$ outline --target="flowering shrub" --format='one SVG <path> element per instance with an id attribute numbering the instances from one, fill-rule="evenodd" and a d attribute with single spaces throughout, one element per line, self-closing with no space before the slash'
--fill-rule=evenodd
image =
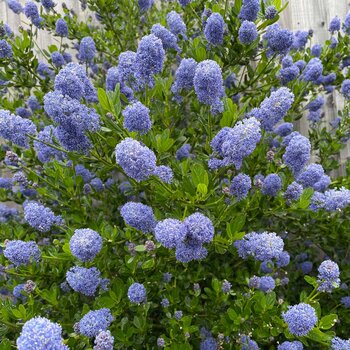
<path id="1" fill-rule="evenodd" d="M 292 32 L 278 23 L 282 0 L 243 0 L 227 1 L 79 0 L 88 21 L 81 21 L 67 5 L 59 6 L 50 0 L 22 4 L 15 0 L 6 0 L 9 10 L 27 16 L 21 28 L 10 28 L 6 23 L 0 24 L 0 136 L 3 140 L 0 152 L 2 175 L 0 183 L 1 266 L 0 349 L 38 350 L 57 349 L 236 349 L 349 349 L 350 267 L 349 239 L 350 189 L 349 165 L 339 172 L 338 153 L 350 137 L 350 72 L 350 12 L 329 21 L 329 38 L 323 46 L 317 43 L 311 46 L 312 30 Z M 328 126 L 323 122 L 324 104 L 335 92 L 346 98 L 344 108 Z M 37 34 L 44 29 L 52 34 L 55 43 L 37 53 Z M 302 117 L 309 121 L 308 135 L 301 135 L 295 126 Z"/>

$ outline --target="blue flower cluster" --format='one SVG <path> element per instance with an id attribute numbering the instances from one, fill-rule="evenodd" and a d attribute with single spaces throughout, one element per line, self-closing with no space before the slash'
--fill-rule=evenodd
<path id="1" fill-rule="evenodd" d="M 233 128 L 223 127 L 210 143 L 212 148 L 216 154 L 223 158 L 222 160 L 215 158 L 209 160 L 209 167 L 213 169 L 233 164 L 238 169 L 240 169 L 244 158 L 248 157 L 255 149 L 257 144 L 261 138 L 260 122 L 253 117 L 237 122 Z"/>
<path id="2" fill-rule="evenodd" d="M 54 214 L 52 210 L 34 201 L 30 201 L 23 204 L 24 213 L 24 217 L 27 223 L 32 227 L 37 230 L 41 232 L 48 232 L 53 225 L 60 225 L 62 222 L 62 218 Z"/>
<path id="3" fill-rule="evenodd" d="M 316 312 L 314 308 L 308 304 L 304 303 L 301 303 L 296 305 L 289 307 L 287 311 L 282 313 L 282 317 L 287 324 L 290 332 L 294 335 L 299 336 L 306 336 L 315 326 L 317 322 L 318 318 Z"/>
<path id="4" fill-rule="evenodd" d="M 251 115 L 257 118 L 261 123 L 262 128 L 268 131 L 272 131 L 276 124 L 282 120 L 286 115 L 288 111 L 292 106 L 294 100 L 294 96 L 292 92 L 287 88 L 283 87 L 271 93 L 270 97 L 264 99 L 259 108 L 251 110 Z"/>
<path id="5" fill-rule="evenodd" d="M 96 337 L 94 341 L 94 345 L 95 343 L 93 350 L 113 350 L 114 346 L 114 338 L 111 334 L 109 330 L 105 331 L 101 331 Z"/>
<path id="6" fill-rule="evenodd" d="M 225 27 L 225 23 L 223 18 L 219 13 L 213 12 L 208 18 L 205 25 L 204 34 L 208 43 L 214 46 L 222 45 L 224 36 Z"/>
<path id="7" fill-rule="evenodd" d="M 243 22 L 240 27 L 238 33 L 240 42 L 245 45 L 248 45 L 255 41 L 258 37 L 258 33 L 257 28 L 254 22 L 244 21 Z"/>
<path id="8" fill-rule="evenodd" d="M 278 345 L 278 350 L 303 350 L 303 345 L 300 341 L 296 341 L 288 342 L 290 341 L 286 341 Z"/>
<path id="9" fill-rule="evenodd" d="M 124 118 L 124 122 L 123 124 L 124 128 L 131 132 L 135 131 L 141 134 L 146 134 L 151 128 L 151 121 L 149 115 L 150 110 L 140 102 L 136 102 L 126 107 L 122 114 Z"/>
<path id="10" fill-rule="evenodd" d="M 310 203 L 310 208 L 315 211 L 322 209 L 330 212 L 335 211 L 339 211 L 350 205 L 350 190 L 343 188 L 337 189 L 332 189 L 328 190 L 323 193 L 315 191 Z"/>
<path id="11" fill-rule="evenodd" d="M 39 249 L 37 245 L 34 241 L 30 241 L 26 242 L 19 240 L 13 240 L 7 242 L 5 248 L 3 252 L 4 256 L 11 261 L 14 265 L 19 266 L 24 265 L 28 265 L 32 262 L 38 262 L 41 254 Z"/>
<path id="12" fill-rule="evenodd" d="M 111 323 L 114 319 L 109 309 L 104 308 L 97 310 L 93 311 L 93 310 L 89 311 L 79 322 L 78 325 L 79 333 L 86 336 L 90 338 L 97 337 L 100 332 L 107 330 Z"/>
<path id="13" fill-rule="evenodd" d="M 244 259 L 246 259 L 250 256 L 259 261 L 268 261 L 274 259 L 278 259 L 283 252 L 284 244 L 283 240 L 273 232 L 264 232 L 260 233 L 252 232 L 245 235 L 242 240 L 237 240 L 234 244 L 238 251 L 239 256 Z"/>
<path id="14" fill-rule="evenodd" d="M 239 19 L 242 21 L 246 20 L 249 21 L 255 21 L 257 18 L 258 13 L 260 10 L 260 1 L 258 0 L 243 0 L 241 9 L 239 15 Z"/>
<path id="15" fill-rule="evenodd" d="M 225 92 L 224 91 L 222 73 L 220 66 L 216 62 L 212 60 L 204 60 L 197 65 L 193 82 L 195 91 L 198 99 L 202 103 L 211 106 L 211 112 L 214 114 L 221 113 L 223 110 L 223 103 L 220 99 L 224 96 Z"/>
<path id="16" fill-rule="evenodd" d="M 175 73 L 175 81 L 171 89 L 175 96 L 176 100 L 181 101 L 181 96 L 180 98 L 179 93 L 183 90 L 187 91 L 192 89 L 194 85 L 194 79 L 196 71 L 197 66 L 197 62 L 191 58 L 181 60 L 180 64 Z"/>
<path id="17" fill-rule="evenodd" d="M 64 345 L 61 333 L 62 333 L 62 329 L 60 325 L 52 322 L 46 318 L 42 317 L 34 317 L 28 321 L 23 325 L 21 333 L 16 342 L 18 350 L 42 350 L 46 349 L 65 350 L 69 350 L 68 346 Z"/>
<path id="18" fill-rule="evenodd" d="M 340 273 L 338 264 L 330 260 L 324 260 L 320 265 L 318 269 L 318 282 L 319 284 L 318 291 L 326 292 L 331 293 L 335 288 L 339 287 L 340 283 L 340 281 L 339 277 Z"/>
<path id="19" fill-rule="evenodd" d="M 81 61 L 87 62 L 91 62 L 95 56 L 96 54 L 96 47 L 93 38 L 88 36 L 89 37 L 84 37 L 81 41 L 79 47 L 79 54 L 78 56 Z"/>
<path id="20" fill-rule="evenodd" d="M 156 225 L 156 220 L 152 208 L 148 206 L 141 203 L 132 202 L 128 202 L 120 208 L 120 213 L 124 220 L 126 224 L 139 230 L 145 233 L 153 232 Z"/>
<path id="21" fill-rule="evenodd" d="M 210 219 L 200 213 L 194 213 L 185 219 L 184 222 L 174 219 L 166 219 L 159 222 L 154 229 L 155 239 L 168 249 L 176 248 L 176 260 L 183 262 L 189 262 L 193 260 L 199 260 L 205 258 L 207 254 L 206 250 L 202 245 L 205 243 L 210 243 L 214 236 L 214 228 Z"/>
<path id="22" fill-rule="evenodd" d="M 164 50 L 173 49 L 179 52 L 181 51 L 181 50 L 177 43 L 178 38 L 170 31 L 160 24 L 156 24 L 152 26 L 151 30 L 151 34 L 160 39 L 162 43 L 163 47 Z"/>
<path id="23" fill-rule="evenodd" d="M 187 30 L 185 23 L 184 23 L 182 18 L 176 11 L 172 11 L 167 14 L 166 20 L 170 30 L 175 36 L 179 36 L 180 34 L 184 39 L 188 39 L 187 38 L 186 34 Z"/>
<path id="24" fill-rule="evenodd" d="M 32 24 L 39 28 L 42 26 L 42 23 L 44 20 L 39 14 L 38 8 L 36 4 L 32 1 L 27 1 L 25 4 L 23 11 L 27 18 L 30 19 Z"/>
<path id="25" fill-rule="evenodd" d="M 71 238 L 69 243 L 70 249 L 73 255 L 81 261 L 85 262 L 93 260 L 100 251 L 102 247 L 102 238 L 97 232 L 90 229 L 77 229 Z"/>
<path id="26" fill-rule="evenodd" d="M 153 151 L 139 142 L 131 138 L 126 138 L 118 144 L 115 149 L 116 161 L 123 169 L 126 175 L 138 182 L 146 180 L 151 176 L 154 175 L 158 176 L 163 182 L 171 182 L 172 176 L 172 172 L 170 168 L 156 165 L 156 157 Z"/>
<path id="27" fill-rule="evenodd" d="M 142 284 L 138 283 L 134 283 L 129 287 L 128 292 L 128 296 L 129 300 L 133 303 L 139 304 L 145 301 L 146 299 L 146 290 L 144 286 Z"/>
<path id="28" fill-rule="evenodd" d="M 30 135 L 34 136 L 37 132 L 35 124 L 32 121 L 13 114 L 6 110 L 0 109 L 0 135 L 1 137 L 14 143 L 19 146 L 26 148 L 29 148 L 29 140 L 27 135 Z"/>
<path id="29" fill-rule="evenodd" d="M 237 201 L 239 201 L 247 197 L 248 194 L 252 184 L 251 179 L 248 175 L 241 173 L 239 174 L 233 178 L 230 187 L 230 193 L 234 196 Z"/>
<path id="30" fill-rule="evenodd" d="M 71 288 L 75 291 L 88 296 L 92 296 L 95 294 L 98 287 L 101 283 L 100 271 L 95 267 L 87 268 L 76 266 L 69 269 L 66 274 L 66 280 Z"/>
<path id="31" fill-rule="evenodd" d="M 282 29 L 279 24 L 276 23 L 268 27 L 266 33 L 263 38 L 266 41 L 269 55 L 276 54 L 284 55 L 288 53 L 292 46 L 293 42 L 293 33 L 286 29 Z"/>

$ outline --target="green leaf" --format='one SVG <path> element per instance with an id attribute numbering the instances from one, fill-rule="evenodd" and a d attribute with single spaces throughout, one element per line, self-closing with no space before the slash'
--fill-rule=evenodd
<path id="1" fill-rule="evenodd" d="M 155 263 L 154 259 L 150 259 L 146 261 L 142 264 L 142 269 L 148 269 L 152 268 L 155 264 Z"/>
<path id="2" fill-rule="evenodd" d="M 195 164 L 192 169 L 191 173 L 193 182 L 196 187 L 199 185 L 197 184 L 205 184 L 207 187 L 209 183 L 209 179 L 207 171 L 200 165 L 199 164 Z"/>
<path id="3" fill-rule="evenodd" d="M 238 316 L 238 315 L 234 309 L 230 308 L 227 311 L 228 317 L 229 315 L 230 320 L 234 321 L 237 320 Z"/>
<path id="4" fill-rule="evenodd" d="M 11 343 L 9 339 L 5 338 L 3 338 L 0 344 L 0 350 L 11 350 Z"/>
<path id="5" fill-rule="evenodd" d="M 309 284 L 316 288 L 317 287 L 318 287 L 317 279 L 314 277 L 312 277 L 307 275 L 305 276 L 304 277 L 305 281 Z"/>
<path id="6" fill-rule="evenodd" d="M 227 228 L 228 234 L 232 238 L 234 234 L 240 231 L 241 231 L 245 224 L 246 220 L 246 215 L 244 214 L 239 214 L 238 212 L 238 216 L 235 217 L 231 223 L 227 224 Z"/>
<path id="7" fill-rule="evenodd" d="M 103 109 L 110 111 L 110 106 L 108 97 L 104 89 L 100 88 L 99 87 L 97 92 L 99 101 Z"/>
<path id="8" fill-rule="evenodd" d="M 144 245 L 137 245 L 135 248 L 136 251 L 140 252 L 144 252 L 146 249 Z"/>
<path id="9" fill-rule="evenodd" d="M 338 316 L 335 314 L 330 314 L 321 318 L 320 322 L 319 323 L 319 328 L 326 330 L 332 328 L 337 321 L 338 320 Z"/>
<path id="10" fill-rule="evenodd" d="M 329 334 L 323 333 L 320 329 L 316 328 L 315 328 L 309 332 L 307 336 L 307 338 L 308 338 L 317 342 L 323 343 L 324 342 L 329 342 L 332 340 L 333 336 Z"/>
<path id="11" fill-rule="evenodd" d="M 304 209 L 308 208 L 310 204 L 311 199 L 313 195 L 314 191 L 312 188 L 306 188 L 303 192 L 299 200 L 298 205 L 299 208 Z"/>
<path id="12" fill-rule="evenodd" d="M 204 183 L 199 183 L 197 186 L 197 193 L 201 194 L 204 197 L 207 193 L 208 192 L 207 185 L 203 184 Z"/>

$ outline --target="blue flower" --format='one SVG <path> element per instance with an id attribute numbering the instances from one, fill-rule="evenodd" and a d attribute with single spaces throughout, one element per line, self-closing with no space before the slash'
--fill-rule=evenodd
<path id="1" fill-rule="evenodd" d="M 282 313 L 282 317 L 287 324 L 290 332 L 294 335 L 299 336 L 305 336 L 314 328 L 316 324 L 318 319 L 314 308 L 308 304 L 303 303 L 299 303 L 299 304 L 289 307 L 287 311 Z"/>
<path id="2" fill-rule="evenodd" d="M 245 21 L 244 20 L 239 29 L 238 36 L 239 34 L 239 39 L 242 44 L 247 45 L 251 43 L 257 39 L 258 35 L 258 33 L 257 28 L 254 22 Z"/>
<path id="3" fill-rule="evenodd" d="M 275 18 L 278 14 L 278 11 L 275 6 L 271 5 L 272 6 L 268 6 L 265 10 L 265 18 L 269 20 L 271 20 Z"/>
<path id="4" fill-rule="evenodd" d="M 146 134 L 151 128 L 151 122 L 149 114 L 150 110 L 140 102 L 136 102 L 127 106 L 122 113 L 124 120 L 123 124 L 124 128 L 131 132 L 135 131 L 141 134 Z"/>
<path id="5" fill-rule="evenodd" d="M 332 19 L 329 23 L 329 28 L 328 26 L 329 33 L 330 31 L 333 35 L 333 33 L 340 30 L 341 26 L 341 22 L 340 18 L 336 16 L 337 17 L 332 18 Z"/>
<path id="6" fill-rule="evenodd" d="M 331 349 L 334 350 L 346 350 L 350 349 L 350 339 L 346 340 L 344 340 L 338 337 L 334 337 L 332 340 L 331 345 Z"/>
<path id="7" fill-rule="evenodd" d="M 14 297 L 23 301 L 25 301 L 27 298 L 24 291 L 24 288 L 26 284 L 20 284 L 16 286 L 15 286 L 12 293 Z"/>
<path id="8" fill-rule="evenodd" d="M 179 243 L 183 242 L 185 238 L 187 233 L 185 225 L 181 221 L 174 219 L 166 219 L 157 223 L 157 224 L 154 230 L 155 237 L 164 247 L 169 248 L 175 248 Z"/>
<path id="9" fill-rule="evenodd" d="M 12 188 L 12 180 L 9 178 L 2 178 L 1 176 L 0 181 L 0 188 L 6 189 L 7 190 L 11 190 Z"/>
<path id="10" fill-rule="evenodd" d="M 136 52 L 130 51 L 121 52 L 118 58 L 118 66 L 117 66 L 121 82 L 128 82 L 132 80 L 134 75 L 135 67 L 136 56 Z"/>
<path id="11" fill-rule="evenodd" d="M 264 292 L 268 292 L 272 291 L 275 287 L 275 280 L 270 276 L 264 276 L 260 278 L 260 281 L 258 289 Z"/>
<path id="12" fill-rule="evenodd" d="M 286 29 L 282 29 L 277 23 L 268 27 L 264 38 L 267 42 L 267 46 L 271 54 L 279 54 L 283 55 L 287 53 L 290 49 L 293 43 L 293 33 Z"/>
<path id="13" fill-rule="evenodd" d="M 285 122 L 279 125 L 280 126 L 275 127 L 274 132 L 278 135 L 282 137 L 284 137 L 290 134 L 293 130 L 293 124 L 288 122 Z"/>
<path id="14" fill-rule="evenodd" d="M 57 51 L 56 51 L 51 54 L 51 58 L 52 62 L 56 67 L 60 67 L 64 65 L 65 63 L 65 61 L 61 53 Z"/>
<path id="15" fill-rule="evenodd" d="M 39 249 L 37 245 L 34 241 L 30 241 L 26 242 L 19 240 L 13 240 L 7 242 L 5 248 L 3 252 L 4 256 L 11 261 L 14 265 L 18 266 L 25 265 L 23 266 L 29 265 L 33 261 L 38 262 L 41 254 Z"/>
<path id="16" fill-rule="evenodd" d="M 179 243 L 176 247 L 176 259 L 181 262 L 183 263 L 187 263 L 193 260 L 201 260 L 207 257 L 207 250 L 200 244 L 198 244 L 193 242 L 189 242 L 187 243 Z"/>
<path id="17" fill-rule="evenodd" d="M 223 109 L 223 103 L 220 99 L 224 96 L 224 91 L 222 74 L 220 66 L 214 61 L 210 60 L 204 60 L 197 65 L 193 82 L 194 84 L 195 91 L 199 101 L 204 104 L 211 106 L 211 110 L 214 115 L 217 112 L 221 112 Z"/>
<path id="18" fill-rule="evenodd" d="M 51 0 L 41 0 L 41 3 L 43 7 L 47 10 L 49 10 L 57 5 Z"/>
<path id="19" fill-rule="evenodd" d="M 224 160 L 217 160 L 217 166 L 220 167 L 232 164 L 238 169 L 240 169 L 244 158 L 248 157 L 255 149 L 257 144 L 261 138 L 260 122 L 253 117 L 237 122 L 233 128 L 223 127 L 211 142 L 212 149 Z"/>
<path id="20" fill-rule="evenodd" d="M 299 199 L 303 191 L 303 189 L 302 185 L 301 185 L 296 182 L 292 182 L 287 188 L 284 194 L 284 198 L 288 201 L 286 202 L 289 203 L 292 201 L 295 201 Z"/>
<path id="21" fill-rule="evenodd" d="M 320 59 L 318 58 L 312 58 L 307 64 L 302 73 L 301 77 L 304 81 L 316 83 L 318 78 L 320 77 L 323 71 L 323 65 Z"/>
<path id="22" fill-rule="evenodd" d="M 291 107 L 294 101 L 294 95 L 287 87 L 283 87 L 271 93 L 269 97 L 265 98 L 258 109 L 253 109 L 250 114 L 257 118 L 260 121 L 263 128 L 268 131 L 272 131 L 275 125 L 283 119 Z"/>
<path id="23" fill-rule="evenodd" d="M 322 46 L 320 44 L 316 44 L 312 46 L 311 50 L 311 54 L 316 57 L 320 57 L 322 50 Z"/>
<path id="24" fill-rule="evenodd" d="M 282 84 L 285 85 L 294 80 L 299 76 L 300 72 L 299 68 L 296 64 L 292 64 L 294 65 L 284 68 L 282 68 L 279 72 L 279 77 L 281 81 Z"/>
<path id="25" fill-rule="evenodd" d="M 66 279 L 72 289 L 77 292 L 81 293 L 87 296 L 93 296 L 96 292 L 97 289 L 101 282 L 100 271 L 95 267 L 87 268 L 76 266 L 68 270 L 66 274 Z"/>
<path id="26" fill-rule="evenodd" d="M 3 39 L 1 40 L 0 41 L 0 59 L 9 58 L 11 58 L 13 55 L 12 48 L 10 44 L 4 39 Z"/>
<path id="27" fill-rule="evenodd" d="M 249 176 L 245 174 L 241 173 L 240 173 L 232 179 L 230 190 L 231 194 L 239 201 L 247 197 L 248 193 L 251 188 L 251 180 Z"/>
<path id="28" fill-rule="evenodd" d="M 175 73 L 175 81 L 171 88 L 172 92 L 176 94 L 176 95 L 182 91 L 180 90 L 188 90 L 192 89 L 194 82 L 193 82 L 197 66 L 197 62 L 194 59 L 190 58 L 186 59 L 186 58 L 181 60 L 180 64 Z"/>
<path id="29" fill-rule="evenodd" d="M 221 45 L 223 42 L 224 33 L 225 29 L 225 23 L 222 16 L 218 13 L 214 12 L 209 17 L 206 22 L 205 28 L 204 30 L 204 34 L 209 44 L 216 46 Z"/>
<path id="30" fill-rule="evenodd" d="M 27 18 L 29 18 L 32 22 L 39 18 L 39 13 L 37 5 L 32 1 L 27 1 L 24 7 L 24 14 L 25 14 Z"/>
<path id="31" fill-rule="evenodd" d="M 183 144 L 176 152 L 176 159 L 180 161 L 182 161 L 182 160 L 190 157 L 191 155 L 190 153 L 191 149 L 191 145 L 189 144 Z"/>
<path id="32" fill-rule="evenodd" d="M 249 21 L 255 21 L 257 18 L 258 13 L 260 10 L 260 1 L 258 0 L 243 0 L 241 9 L 238 18 L 242 21 L 246 20 Z"/>
<path id="33" fill-rule="evenodd" d="M 234 245 L 237 248 L 239 256 L 244 259 L 251 255 L 258 261 L 267 261 L 273 259 L 278 259 L 282 252 L 283 252 L 284 244 L 283 240 L 273 232 L 264 232 L 260 233 L 252 232 L 245 235 L 242 239 L 235 242 Z"/>
<path id="34" fill-rule="evenodd" d="M 345 79 L 342 84 L 341 87 L 341 92 L 348 101 L 350 98 L 350 81 L 349 79 Z"/>
<path id="35" fill-rule="evenodd" d="M 96 48 L 95 43 L 92 37 L 87 36 L 82 39 L 79 46 L 79 59 L 82 61 L 91 62 L 95 56 L 96 54 Z"/>
<path id="36" fill-rule="evenodd" d="M 32 96 L 29 97 L 26 103 L 27 103 L 27 105 L 33 112 L 37 110 L 40 110 L 42 108 L 36 97 L 32 95 Z"/>
<path id="37" fill-rule="evenodd" d="M 56 22 L 56 28 L 55 30 L 57 35 L 61 37 L 67 37 L 68 35 L 68 28 L 67 24 L 65 20 L 61 18 L 59 18 Z"/>
<path id="38" fill-rule="evenodd" d="M 229 281 L 225 280 L 224 280 L 222 284 L 222 288 L 221 288 L 223 293 L 229 293 L 231 290 L 232 285 Z"/>
<path id="39" fill-rule="evenodd" d="M 161 166 L 157 166 L 154 172 L 155 177 L 156 176 L 162 181 L 169 184 L 172 182 L 173 178 L 173 172 L 171 168 L 167 166 L 163 166 L 163 165 Z"/>
<path id="40" fill-rule="evenodd" d="M 244 335 L 240 337 L 241 349 L 242 350 L 259 350 L 258 344 L 253 340 L 249 337 Z"/>
<path id="41" fill-rule="evenodd" d="M 300 172 L 308 162 L 310 158 L 311 154 L 311 145 L 308 139 L 302 135 L 298 135 L 291 138 L 286 148 L 283 158 L 284 163 L 286 164 L 295 175 L 299 174 Z"/>
<path id="42" fill-rule="evenodd" d="M 318 291 L 326 292 L 331 293 L 334 288 L 339 287 L 340 283 L 340 281 L 339 277 L 340 273 L 338 264 L 330 260 L 324 260 L 320 265 L 318 269 L 318 282 L 319 284 Z"/>
<path id="43" fill-rule="evenodd" d="M 184 220 L 184 224 L 187 232 L 187 238 L 192 242 L 196 244 L 200 244 L 207 243 L 211 242 L 214 236 L 214 227 L 210 219 L 202 214 L 197 212 L 191 215 Z"/>
<path id="44" fill-rule="evenodd" d="M 270 174 L 265 177 L 261 190 L 261 191 L 264 195 L 268 195 L 273 197 L 277 196 L 278 192 L 281 190 L 282 184 L 280 176 L 277 174 Z"/>
<path id="45" fill-rule="evenodd" d="M 162 338 L 157 338 L 157 346 L 163 348 L 165 347 L 165 340 Z"/>
<path id="46" fill-rule="evenodd" d="M 90 229 L 76 229 L 74 233 L 70 240 L 69 244 L 72 254 L 80 260 L 84 262 L 90 261 L 94 259 L 95 257 L 100 251 L 102 247 L 102 238 L 97 232 Z"/>
<path id="47" fill-rule="evenodd" d="M 190 3 L 191 3 L 192 0 L 178 0 L 181 5 L 181 6 L 185 7 L 186 6 Z"/>
<path id="48" fill-rule="evenodd" d="M 130 138 L 126 138 L 117 145 L 115 151 L 116 157 L 116 161 L 123 169 L 128 176 L 139 182 L 147 179 L 154 174 L 156 167 L 156 157 L 153 151 L 148 148 L 137 141 Z"/>
<path id="49" fill-rule="evenodd" d="M 41 232 L 48 232 L 53 225 L 60 225 L 62 222 L 62 218 L 59 216 L 55 216 L 52 210 L 34 201 L 30 201 L 23 204 L 24 212 L 24 217 L 27 223 L 32 227 L 37 230 Z"/>
<path id="50" fill-rule="evenodd" d="M 164 50 L 173 49 L 179 52 L 181 51 L 180 47 L 178 46 L 177 41 L 178 40 L 176 36 L 162 25 L 158 23 L 158 24 L 153 25 L 151 29 L 151 33 L 162 41 L 162 43 Z"/>
<path id="51" fill-rule="evenodd" d="M 309 32 L 307 31 L 299 31 L 299 30 L 295 32 L 292 37 L 293 41 L 292 45 L 292 49 L 298 50 L 300 51 L 304 49 L 309 38 Z"/>
<path id="52" fill-rule="evenodd" d="M 142 284 L 138 283 L 134 283 L 129 287 L 128 292 L 128 297 L 130 301 L 130 302 L 134 303 L 139 304 L 145 301 L 146 299 L 146 293 L 147 293 L 145 288 Z"/>
<path id="53" fill-rule="evenodd" d="M 95 343 L 93 350 L 113 350 L 114 338 L 111 334 L 109 330 L 105 331 L 101 331 L 96 337 L 94 341 L 94 345 Z"/>
<path id="54" fill-rule="evenodd" d="M 346 308 L 350 308 L 350 296 L 344 296 L 346 297 L 342 297 L 341 300 L 342 305 Z"/>
<path id="55" fill-rule="evenodd" d="M 49 77 L 53 77 L 54 76 L 54 72 L 43 62 L 39 62 L 37 69 L 38 74 L 43 78 Z"/>
<path id="56" fill-rule="evenodd" d="M 331 182 L 331 178 L 327 175 L 323 175 L 320 180 L 313 184 L 312 187 L 313 187 L 315 191 L 322 192 L 323 192 L 327 189 Z"/>
<path id="57" fill-rule="evenodd" d="M 153 6 L 154 2 L 154 0 L 138 0 L 138 4 L 140 8 L 140 11 L 143 12 L 147 11 L 148 10 Z"/>
<path id="58" fill-rule="evenodd" d="M 90 338 L 96 337 L 102 331 L 106 331 L 109 326 L 114 319 L 109 309 L 104 308 L 97 310 L 93 311 L 93 310 L 89 311 L 79 322 L 79 333 L 86 336 Z"/>
<path id="59" fill-rule="evenodd" d="M 7 3 L 10 9 L 16 14 L 20 14 L 23 10 L 22 5 L 16 0 L 7 0 Z"/>
<path id="60" fill-rule="evenodd" d="M 19 146 L 26 148 L 29 148 L 29 141 L 27 135 L 36 135 L 36 127 L 32 121 L 13 114 L 6 110 L 0 109 L 0 135 L 1 137 L 14 143 Z"/>
<path id="61" fill-rule="evenodd" d="M 154 35 L 151 34 L 142 38 L 139 43 L 136 55 L 135 64 L 135 77 L 139 82 L 141 86 L 146 85 L 153 86 L 154 81 L 153 76 L 161 72 L 162 71 L 165 57 L 165 53 L 162 41 Z"/>
<path id="62" fill-rule="evenodd" d="M 218 345 L 216 340 L 212 337 L 207 337 L 205 340 L 201 341 L 200 346 L 200 350 L 216 350 Z"/>
<path id="63" fill-rule="evenodd" d="M 187 39 L 186 34 L 187 29 L 185 24 L 183 21 L 181 16 L 175 11 L 172 11 L 167 14 L 166 20 L 169 28 L 172 33 L 177 36 L 180 35 L 185 39 Z"/>
<path id="64" fill-rule="evenodd" d="M 306 169 L 301 173 L 299 174 L 297 178 L 297 182 L 301 184 L 304 188 L 311 187 L 316 183 L 321 180 L 321 179 L 324 174 L 324 170 L 322 166 L 323 165 L 313 163 L 309 165 L 308 165 Z"/>
<path id="65" fill-rule="evenodd" d="M 46 318 L 42 317 L 35 317 L 24 323 L 20 336 L 17 338 L 16 343 L 19 350 L 42 350 L 46 349 L 65 350 L 69 350 L 68 346 L 64 345 L 63 340 L 61 335 L 62 329 L 60 325 L 52 322 Z"/>
<path id="66" fill-rule="evenodd" d="M 279 350 L 303 350 L 303 345 L 300 341 L 296 341 L 288 342 L 290 341 L 286 341 L 277 346 L 279 347 L 276 349 Z"/>
<path id="67" fill-rule="evenodd" d="M 49 144 L 54 144 L 53 137 L 56 137 L 56 129 L 51 125 L 44 128 L 37 136 L 37 140 L 34 140 L 33 145 L 34 143 L 34 149 L 36 150 L 38 159 L 44 163 L 48 162 L 53 159 L 62 160 L 64 159 L 65 155 L 64 153 L 48 145 Z"/>
<path id="68" fill-rule="evenodd" d="M 148 206 L 141 203 L 132 202 L 128 202 L 120 208 L 121 217 L 122 216 L 126 224 L 139 230 L 145 233 L 152 232 L 156 225 L 156 221 L 153 212 L 152 208 Z"/>
<path id="69" fill-rule="evenodd" d="M 318 192 L 314 192 L 313 196 L 311 199 L 310 208 L 314 210 L 324 209 L 328 211 L 334 211 L 341 210 L 350 205 L 350 191 L 342 187 L 343 188 L 337 189 L 332 189 L 327 191 L 323 193 Z"/>

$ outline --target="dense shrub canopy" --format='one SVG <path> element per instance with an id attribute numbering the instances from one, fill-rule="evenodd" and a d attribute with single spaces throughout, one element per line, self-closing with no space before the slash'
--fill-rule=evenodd
<path id="1" fill-rule="evenodd" d="M 24 13 L 23 25 L 16 29 L 0 23 L 0 135 L 1 139 L 0 218 L 1 231 L 0 280 L 0 349 L 39 350 L 60 349 L 247 349 L 350 349 L 349 331 L 350 233 L 350 181 L 348 164 L 339 172 L 338 153 L 349 139 L 350 59 L 350 12 L 330 20 L 328 41 L 311 45 L 312 30 L 292 32 L 277 21 L 283 8 L 281 0 L 182 1 L 124 0 L 79 0 L 87 19 L 83 22 L 67 4 L 58 5 L 50 0 L 28 1 L 7 0 L 8 7 L 16 14 Z M 323 120 L 325 104 L 336 93 L 345 98 L 344 108 L 328 126 Z M 55 45 L 38 48 L 38 34 L 45 30 L 52 34 Z M 308 135 L 302 135 L 296 126 L 301 117 L 309 121 Z"/>

